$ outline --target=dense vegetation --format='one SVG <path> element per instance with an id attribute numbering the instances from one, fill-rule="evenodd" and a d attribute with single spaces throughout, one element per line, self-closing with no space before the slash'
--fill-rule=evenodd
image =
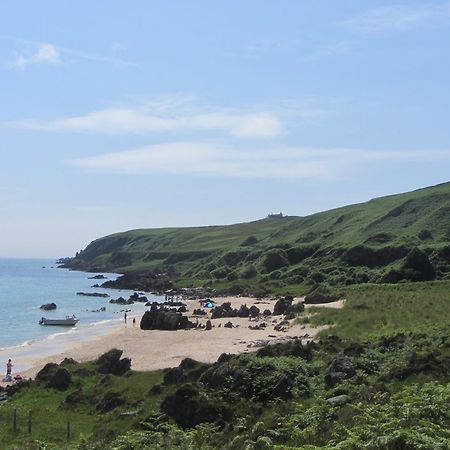
<path id="1" fill-rule="evenodd" d="M 113 352 L 96 362 L 81 365 L 69 360 L 60 365 L 47 367 L 36 382 L 26 384 L 5 404 L 0 407 L 0 448 L 59 449 L 66 445 L 66 422 L 71 421 L 72 439 L 68 447 L 75 449 L 209 449 L 222 448 L 239 449 L 290 448 L 313 449 L 450 449 L 450 311 L 448 307 L 450 281 L 392 285 L 369 285 L 345 288 L 346 304 L 342 310 L 308 309 L 297 320 L 333 325 L 318 341 L 303 345 L 297 340 L 261 348 L 253 354 L 222 355 L 213 366 L 185 359 L 178 368 L 157 372 L 139 373 L 128 370 L 130 361 L 120 359 L 120 352 Z M 26 429 L 26 418 L 31 409 L 34 427 L 30 436 Z M 15 408 L 18 412 L 18 431 L 13 432 L 11 418 Z"/>
<path id="2" fill-rule="evenodd" d="M 68 267 L 93 271 L 108 270 L 123 273 L 153 273 L 146 284 L 149 289 L 161 290 L 171 286 L 203 285 L 222 290 L 231 290 L 235 293 L 246 292 L 258 295 L 281 292 L 298 294 L 306 292 L 313 284 L 324 282 L 335 286 L 365 283 L 396 283 L 402 281 L 421 281 L 450 278 L 450 182 L 404 194 L 390 196 L 305 217 L 269 218 L 249 223 L 223 226 L 134 230 L 105 237 L 94 241 L 67 263 Z"/>

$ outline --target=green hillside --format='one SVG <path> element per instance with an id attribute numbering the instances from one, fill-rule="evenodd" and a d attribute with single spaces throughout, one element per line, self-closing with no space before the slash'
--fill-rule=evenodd
<path id="1" fill-rule="evenodd" d="M 185 228 L 141 229 L 114 234 L 95 240 L 68 263 L 69 267 L 92 271 L 108 270 L 122 273 L 153 270 L 164 274 L 177 284 L 186 284 L 186 280 L 196 285 L 229 286 L 231 282 L 238 287 L 254 289 L 256 285 L 272 291 L 282 288 L 308 285 L 325 281 L 331 284 L 351 284 L 365 282 L 397 282 L 402 280 L 417 281 L 449 277 L 450 270 L 450 182 L 406 193 L 384 197 L 304 217 L 269 218 L 253 222 L 233 225 Z"/>

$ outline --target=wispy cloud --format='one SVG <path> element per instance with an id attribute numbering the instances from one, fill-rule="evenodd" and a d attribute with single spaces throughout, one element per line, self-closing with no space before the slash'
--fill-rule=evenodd
<path id="1" fill-rule="evenodd" d="M 32 41 L 5 36 L 3 38 L 19 43 L 27 47 L 26 51 L 17 52 L 15 58 L 6 65 L 10 68 L 23 69 L 30 65 L 41 64 L 47 64 L 54 65 L 69 62 L 76 60 L 87 60 L 95 62 L 109 64 L 119 66 L 123 66 L 138 67 L 138 64 L 118 58 L 105 56 L 80 50 L 68 48 L 49 43 L 45 43 Z"/>
<path id="2" fill-rule="evenodd" d="M 380 33 L 390 31 L 405 31 L 415 28 L 433 20 L 450 17 L 450 2 L 442 3 L 423 3 L 422 5 L 398 4 L 372 9 L 356 15 L 345 21 L 341 22 L 341 25 L 356 32 L 369 33 Z"/>
<path id="3" fill-rule="evenodd" d="M 325 149 L 303 148 L 264 148 L 243 150 L 228 146 L 220 142 L 175 142 L 155 145 L 119 152 L 105 154 L 71 161 L 71 164 L 79 168 L 96 172 L 130 174 L 159 174 L 259 178 L 320 179 L 341 178 L 350 176 L 352 168 L 378 161 L 421 161 L 450 160 L 450 151 L 376 151 L 360 149 Z"/>
<path id="4" fill-rule="evenodd" d="M 17 55 L 15 59 L 9 64 L 10 67 L 15 68 L 23 69 L 32 64 L 49 64 L 53 65 L 61 63 L 60 52 L 58 48 L 51 44 L 39 43 L 33 53 L 26 56 L 21 54 Z"/>
<path id="5" fill-rule="evenodd" d="M 282 131 L 282 124 L 278 117 L 272 113 L 263 111 L 248 112 L 240 111 L 212 111 L 178 114 L 168 111 L 148 111 L 144 108 L 108 108 L 84 115 L 66 118 L 45 122 L 32 120 L 28 121 L 9 122 L 6 125 L 33 130 L 56 132 L 87 133 L 118 134 L 144 134 L 161 132 L 166 133 L 189 133 L 201 131 L 215 131 L 224 132 L 234 137 L 248 139 L 254 138 L 261 139 L 269 139 L 280 135 Z"/>
<path id="6" fill-rule="evenodd" d="M 310 99 L 282 101 L 273 105 L 258 105 L 227 108 L 207 104 L 192 96 L 178 95 L 167 95 L 133 106 L 119 106 L 102 109 L 80 115 L 49 120 L 19 120 L 0 123 L 0 125 L 22 129 L 48 132 L 71 133 L 122 134 L 186 133 L 191 134 L 201 132 L 215 132 L 242 139 L 273 139 L 287 132 L 288 124 L 295 122 L 296 126 L 318 122 L 331 115 L 332 111 L 319 106 L 316 101 Z"/>

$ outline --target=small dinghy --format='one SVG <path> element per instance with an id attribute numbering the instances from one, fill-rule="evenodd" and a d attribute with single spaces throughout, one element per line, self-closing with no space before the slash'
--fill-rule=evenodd
<path id="1" fill-rule="evenodd" d="M 80 320 L 75 317 L 75 315 L 71 315 L 73 316 L 68 316 L 67 315 L 65 319 L 48 319 L 44 317 L 41 318 L 39 322 L 40 325 L 44 325 L 65 326 L 74 326 Z"/>

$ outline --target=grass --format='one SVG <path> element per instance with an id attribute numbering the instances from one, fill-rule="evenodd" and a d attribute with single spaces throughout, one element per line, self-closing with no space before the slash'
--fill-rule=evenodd
<path id="1" fill-rule="evenodd" d="M 433 327 L 447 326 L 450 322 L 450 282 L 445 280 L 440 282 L 416 283 L 389 285 L 369 285 L 346 288 L 345 293 L 346 302 L 343 309 L 312 308 L 308 311 L 312 314 L 308 319 L 312 325 L 332 325 L 331 330 L 327 330 L 326 334 L 333 333 L 345 338 L 357 340 L 366 339 L 374 335 L 388 335 L 400 332 L 406 332 Z M 299 318 L 299 323 L 304 323 L 304 318 Z"/>
<path id="2" fill-rule="evenodd" d="M 135 428 L 140 421 L 159 410 L 160 396 L 147 394 L 151 387 L 162 381 L 162 371 L 155 372 L 134 372 L 128 377 L 120 377 L 109 375 L 105 378 L 95 373 L 89 376 L 81 376 L 73 375 L 72 387 L 66 392 L 62 392 L 52 389 L 47 389 L 37 384 L 33 384 L 30 388 L 24 389 L 14 396 L 13 400 L 0 407 L 0 449 L 8 449 L 17 446 L 21 449 L 35 449 L 39 448 L 37 441 L 52 442 L 58 449 L 67 447 L 67 422 L 70 421 L 71 433 L 71 442 L 79 442 L 81 438 L 88 438 L 95 436 L 100 440 L 106 437 L 109 441 L 123 430 Z M 96 406 L 103 396 L 116 393 L 126 400 L 124 405 L 114 410 L 114 414 L 107 412 L 100 415 Z M 68 394 L 80 389 L 84 398 L 74 406 L 68 405 L 65 400 Z M 137 417 L 118 417 L 118 411 L 137 411 Z M 82 369 L 92 369 L 92 364 L 81 364 L 74 367 L 71 371 Z M 28 434 L 28 417 L 30 410 L 32 414 L 32 433 Z M 17 410 L 17 431 L 13 430 L 13 410 Z"/>

